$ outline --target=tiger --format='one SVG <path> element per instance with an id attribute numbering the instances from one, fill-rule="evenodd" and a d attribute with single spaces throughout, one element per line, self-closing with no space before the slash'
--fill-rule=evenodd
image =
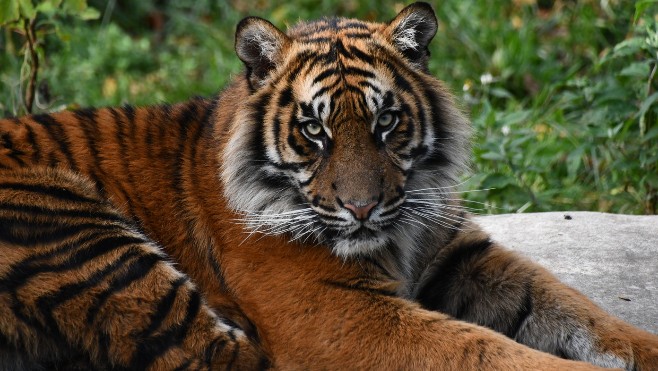
<path id="1" fill-rule="evenodd" d="M 192 369 L 197 367 L 294 370 L 319 369 L 481 369 L 592 370 L 608 367 L 631 370 L 658 370 L 658 337 L 608 314 L 540 266 L 498 244 L 477 225 L 455 194 L 461 176 L 468 168 L 472 127 L 449 88 L 428 72 L 429 46 L 439 27 L 431 5 L 419 1 L 402 9 L 391 21 L 382 23 L 335 17 L 297 23 L 285 33 L 264 18 L 246 17 L 236 26 L 235 51 L 245 68 L 223 91 L 210 98 L 196 97 L 182 103 L 81 109 L 0 120 L 0 217 L 8 223 L 0 228 L 2 299 L 2 357 L 14 368 L 75 363 L 101 368 Z M 115 243 L 67 270 L 55 268 L 90 249 L 91 236 L 105 236 Z M 151 266 L 117 263 L 127 252 L 154 260 Z M 184 301 L 195 296 L 194 319 L 187 321 Z M 171 304 L 175 289 L 186 291 L 178 305 Z M 186 331 L 167 330 L 179 327 L 185 317 Z M 157 334 L 167 334 L 164 346 Z"/>

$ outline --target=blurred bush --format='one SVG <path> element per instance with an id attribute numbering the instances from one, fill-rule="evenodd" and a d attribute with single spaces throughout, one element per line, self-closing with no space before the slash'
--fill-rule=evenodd
<path id="1" fill-rule="evenodd" d="M 658 58 L 658 0 L 500 0 L 494 5 L 488 0 L 444 0 L 433 2 L 441 27 L 433 42 L 430 70 L 456 92 L 471 116 L 476 129 L 473 174 L 465 179 L 465 187 L 474 191 L 464 194 L 474 207 L 485 213 L 562 210 L 593 210 L 626 213 L 658 213 L 658 101 L 656 69 Z M 277 5 L 267 1 L 155 0 L 145 1 L 111 0 L 43 0 L 38 3 L 50 3 L 54 10 L 37 14 L 34 25 L 40 62 L 34 111 L 51 111 L 69 107 L 115 105 L 127 102 L 142 104 L 182 100 L 195 95 L 212 95 L 242 68 L 233 51 L 233 28 L 244 15 L 260 15 L 283 29 L 299 20 L 338 15 L 381 21 L 390 19 L 406 4 L 398 1 L 304 0 Z M 33 3 L 29 0 L 0 0 L 0 114 L 13 115 L 25 113 L 24 99 L 31 61 L 23 22 L 10 19 L 18 3 Z"/>

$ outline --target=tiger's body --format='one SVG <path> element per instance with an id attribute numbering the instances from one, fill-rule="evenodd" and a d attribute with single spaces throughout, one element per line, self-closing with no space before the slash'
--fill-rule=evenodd
<path id="1" fill-rule="evenodd" d="M 219 96 L 172 105 L 93 109 L 0 120 L 0 217 L 12 222 L 0 228 L 0 310 L 5 311 L 0 327 L 4 358 L 22 366 L 21 351 L 35 364 L 55 364 L 75 349 L 85 362 L 99 368 L 135 367 L 139 346 L 159 349 L 143 355 L 152 369 L 199 368 L 214 366 L 265 367 L 269 361 L 279 369 L 594 369 L 590 365 L 553 356 L 589 362 L 601 366 L 646 370 L 658 368 L 658 338 L 608 315 L 578 293 L 558 282 L 550 273 L 493 243 L 469 218 L 450 193 L 467 161 L 469 125 L 444 87 L 426 72 L 427 46 L 436 31 L 436 20 L 430 6 L 420 3 L 407 7 L 388 25 L 336 18 L 300 24 L 285 34 L 263 19 L 247 18 L 237 27 L 236 51 L 247 67 Z M 57 268 L 77 252 L 96 249 L 75 239 L 89 232 L 136 237 L 70 269 Z M 185 304 L 172 305 L 166 321 L 154 315 L 170 299 L 177 281 L 190 298 L 198 291 L 183 278 L 186 274 L 203 295 L 196 316 L 185 316 Z M 69 218 L 78 225 L 54 244 L 48 233 L 62 217 L 61 209 L 93 207 L 113 216 L 104 218 L 73 214 Z M 97 282 L 88 278 L 110 268 L 127 251 L 154 258 L 151 269 L 125 263 Z M 79 199 L 63 200 L 54 188 L 95 200 L 90 205 Z M 2 185 L 26 183 L 51 191 L 18 190 Z M 139 335 L 148 329 L 150 334 L 170 334 L 166 344 Z M 61 295 L 66 284 L 80 287 L 74 296 Z M 158 246 L 176 263 L 176 270 L 162 260 Z M 135 278 L 108 291 L 123 274 Z M 91 334 L 80 330 L 92 323 L 104 323 Z M 123 298 L 133 298 L 141 306 L 122 307 Z M 126 321 L 126 310 L 142 320 Z M 22 219 L 40 228 L 26 227 Z M 168 326 L 186 329 L 168 332 Z"/>

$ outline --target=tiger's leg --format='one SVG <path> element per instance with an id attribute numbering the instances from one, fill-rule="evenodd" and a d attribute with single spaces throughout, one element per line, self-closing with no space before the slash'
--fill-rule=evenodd
<path id="1" fill-rule="evenodd" d="M 561 283 L 551 274 L 539 266 L 492 242 L 487 235 L 474 224 L 467 223 L 450 245 L 446 247 L 436 259 L 421 282 L 416 299 L 426 308 L 443 312 L 460 319 L 486 326 L 531 347 L 567 358 L 585 361 L 602 366 L 625 368 L 629 370 L 658 370 L 658 337 L 634 327 L 606 313 L 577 291 Z"/>
<path id="2" fill-rule="evenodd" d="M 206 304 L 200 293 L 185 275 L 176 270 L 159 248 L 97 194 L 91 185 L 68 172 L 43 170 L 0 171 L 0 369 L 32 369 L 36 366 L 66 364 L 72 357 L 86 359 L 93 368 L 164 369 L 185 369 L 262 368 L 267 362 L 257 346 L 238 328 L 214 313 Z"/>

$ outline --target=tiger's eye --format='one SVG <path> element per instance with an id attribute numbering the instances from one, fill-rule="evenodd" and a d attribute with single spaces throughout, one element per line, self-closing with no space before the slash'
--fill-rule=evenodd
<path id="1" fill-rule="evenodd" d="M 378 117 L 377 122 L 378 125 L 385 128 L 389 126 L 394 123 L 394 118 L 393 114 L 389 113 L 384 113 Z"/>
<path id="2" fill-rule="evenodd" d="M 323 130 L 323 126 L 315 122 L 310 122 L 306 124 L 305 128 L 308 134 L 313 136 L 317 136 L 321 134 Z"/>

